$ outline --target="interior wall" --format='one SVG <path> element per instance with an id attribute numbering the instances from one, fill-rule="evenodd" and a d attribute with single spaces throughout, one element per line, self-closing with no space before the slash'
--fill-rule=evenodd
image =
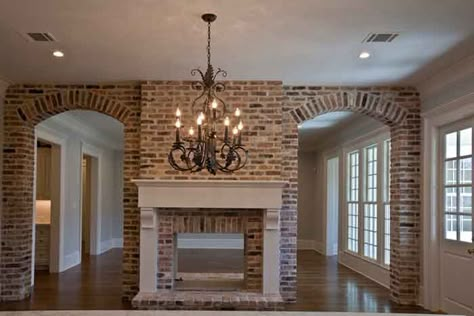
<path id="1" fill-rule="evenodd" d="M 114 239 L 121 239 L 121 228 L 115 228 L 116 223 L 121 223 L 123 215 L 122 201 L 122 194 L 116 194 L 122 190 L 121 181 L 115 181 L 122 176 L 121 169 L 116 169 L 117 163 L 117 159 L 120 163 L 123 155 L 115 150 L 103 146 L 97 143 L 87 135 L 78 134 L 77 130 L 70 130 L 53 122 L 46 120 L 39 124 L 37 128 L 45 128 L 50 132 L 65 140 L 65 168 L 66 176 L 64 200 L 65 209 L 63 216 L 64 230 L 66 238 L 63 241 L 63 271 L 80 263 L 81 259 L 80 253 L 81 239 L 81 213 L 82 155 L 82 149 L 83 143 L 101 148 L 102 159 L 101 180 L 100 184 L 102 196 L 98 198 L 102 201 L 101 210 L 101 218 L 100 253 L 104 252 L 114 247 L 121 246 Z"/>

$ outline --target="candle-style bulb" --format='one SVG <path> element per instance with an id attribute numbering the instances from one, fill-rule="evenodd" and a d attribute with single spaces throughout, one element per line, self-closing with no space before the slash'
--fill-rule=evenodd
<path id="1" fill-rule="evenodd" d="M 212 102 L 211 107 L 212 105 L 212 109 L 217 109 L 218 104 L 216 100 L 214 99 Z"/>
<path id="2" fill-rule="evenodd" d="M 202 119 L 200 120 L 203 121 L 204 121 L 205 117 L 204 113 L 203 112 L 200 112 L 199 116 L 198 114 L 198 118 Z"/>
<path id="3" fill-rule="evenodd" d="M 200 116 L 197 118 L 197 125 L 200 125 L 198 126 L 202 125 L 202 120 Z"/>
<path id="4" fill-rule="evenodd" d="M 224 121 L 224 125 L 227 126 L 231 125 L 230 124 L 230 119 L 227 117 L 225 117 Z"/>
<path id="5" fill-rule="evenodd" d="M 189 130 L 189 136 L 193 136 L 194 135 L 194 131 L 193 127 L 190 127 Z"/>
<path id="6" fill-rule="evenodd" d="M 237 127 L 240 132 L 243 128 L 243 124 L 242 121 L 240 121 Z"/>
<path id="7" fill-rule="evenodd" d="M 238 133 L 238 128 L 236 127 L 234 127 L 232 131 L 233 133 L 233 135 L 237 135 Z"/>
<path id="8" fill-rule="evenodd" d="M 180 128 L 181 126 L 181 122 L 179 118 L 177 119 L 175 124 L 176 128 Z"/>
<path id="9" fill-rule="evenodd" d="M 179 106 L 176 110 L 176 116 L 178 119 L 181 115 L 181 112 L 179 108 Z"/>
<path id="10" fill-rule="evenodd" d="M 238 117 L 240 117 L 241 113 L 241 112 L 239 108 L 236 108 L 235 112 L 235 116 Z"/>

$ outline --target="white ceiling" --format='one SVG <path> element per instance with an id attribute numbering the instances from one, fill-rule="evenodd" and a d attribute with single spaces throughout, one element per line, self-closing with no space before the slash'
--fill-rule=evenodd
<path id="1" fill-rule="evenodd" d="M 304 152 L 317 151 L 321 151 L 328 148 L 334 148 L 335 145 L 345 141 L 353 139 L 380 128 L 384 126 L 382 123 L 366 115 L 353 112 L 346 112 L 341 111 L 337 112 L 332 112 L 320 115 L 299 125 L 298 130 L 299 150 Z"/>
<path id="2" fill-rule="evenodd" d="M 123 151 L 124 145 L 124 135 L 123 124 L 117 120 L 104 114 L 93 111 L 77 110 L 73 110 L 56 115 L 40 123 L 40 125 L 62 131 L 75 133 L 81 137 L 85 137 L 85 140 L 92 141 L 96 144 L 116 150 Z"/>
<path id="3" fill-rule="evenodd" d="M 248 0 L 99 0 L 0 0 L 0 76 L 15 82 L 89 82 L 146 79 L 188 79 L 190 69 L 205 64 L 206 25 L 200 20 L 200 15 L 209 10 L 219 15 L 213 27 L 213 65 L 229 70 L 229 79 L 277 79 L 289 84 L 359 85 L 397 83 L 417 83 L 433 70 L 474 52 L 474 0 L 462 0 Z M 366 44 L 360 43 L 369 32 L 400 32 L 400 37 L 387 44 Z M 25 32 L 50 32 L 58 39 L 58 43 L 29 43 L 19 34 Z M 52 58 L 52 49 L 63 49 L 66 55 L 63 59 Z M 373 57 L 362 61 L 357 57 L 362 50 L 369 50 Z"/>

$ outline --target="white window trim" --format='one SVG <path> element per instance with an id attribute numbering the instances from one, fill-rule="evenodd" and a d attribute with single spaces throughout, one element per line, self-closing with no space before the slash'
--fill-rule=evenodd
<path id="1" fill-rule="evenodd" d="M 384 191 L 379 184 L 384 184 L 384 176 L 383 167 L 381 171 L 379 166 L 383 166 L 384 160 L 384 144 L 386 140 L 390 139 L 390 133 L 388 128 L 384 127 L 353 141 L 346 143 L 342 150 L 343 164 L 343 174 L 344 184 L 347 184 L 348 178 L 348 155 L 355 151 L 359 151 L 359 179 L 363 182 L 363 186 L 359 186 L 359 233 L 358 244 L 359 248 L 357 253 L 348 250 L 348 224 L 347 219 L 348 215 L 347 186 L 343 184 L 344 190 L 342 205 L 343 205 L 342 212 L 343 223 L 342 238 L 343 252 L 359 258 L 388 270 L 390 267 L 384 264 L 384 248 L 385 250 L 384 222 L 384 207 L 385 203 L 383 193 Z M 377 173 L 377 260 L 365 256 L 363 251 L 364 243 L 364 210 L 365 180 L 366 176 L 364 168 L 366 163 L 365 148 L 373 144 L 377 144 L 377 166 L 378 164 Z"/>

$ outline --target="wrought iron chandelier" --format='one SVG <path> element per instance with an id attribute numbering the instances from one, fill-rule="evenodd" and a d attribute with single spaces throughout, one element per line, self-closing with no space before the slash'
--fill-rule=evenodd
<path id="1" fill-rule="evenodd" d="M 227 173 L 231 173 L 243 168 L 247 164 L 248 153 L 242 144 L 243 123 L 241 119 L 241 110 L 237 107 L 230 119 L 228 105 L 217 95 L 225 91 L 225 85 L 221 82 L 216 82 L 216 76 L 227 77 L 227 72 L 219 68 L 215 71 L 211 63 L 211 23 L 217 19 L 215 14 L 207 13 L 201 17 L 208 24 L 207 53 L 207 69 L 205 73 L 198 69 L 192 69 L 191 75 L 200 75 L 201 80 L 192 84 L 193 89 L 201 91 L 198 97 L 192 101 L 191 112 L 196 117 L 197 129 L 197 136 L 192 124 L 189 128 L 187 136 L 182 136 L 180 131 L 184 128 L 181 109 L 177 108 L 176 113 L 176 137 L 168 156 L 168 161 L 173 168 L 180 171 L 198 172 L 206 168 L 210 173 L 215 175 L 218 170 Z M 223 126 L 223 137 L 218 136 L 219 126 Z M 233 122 L 232 135 L 228 132 Z"/>

